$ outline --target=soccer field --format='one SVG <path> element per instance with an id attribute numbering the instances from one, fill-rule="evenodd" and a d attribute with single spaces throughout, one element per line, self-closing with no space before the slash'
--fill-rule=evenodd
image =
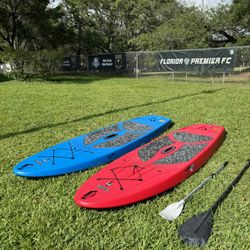
<path id="1" fill-rule="evenodd" d="M 82 76 L 56 76 L 53 81 L 40 81 L 26 82 L 12 81 L 0 83 L 0 249 L 130 249 L 189 249 L 178 239 L 177 230 L 181 224 L 193 215 L 208 209 L 235 177 L 250 157 L 250 82 L 218 84 L 191 82 L 171 82 L 165 77 L 146 77 L 138 79 L 129 78 Z M 15 176 L 12 172 L 13 166 L 23 159 L 43 149 L 76 136 L 122 121 L 152 113 L 169 117 L 175 124 L 166 133 L 194 123 L 210 123 L 224 126 L 227 132 L 226 140 L 210 160 L 195 174 L 175 188 L 151 199 L 123 208 L 107 210 L 95 210 L 81 209 L 75 205 L 73 198 L 76 189 L 90 176 L 102 167 L 98 167 L 86 171 L 58 177 L 39 179 L 28 179 Z M 250 171 L 249 169 L 214 215 L 214 225 L 212 234 L 204 249 L 249 249 L 250 245 L 250 188 L 249 183 Z M 170 223 L 159 216 L 159 212 L 169 204 L 181 199 L 222 164 L 226 159 L 230 163 L 222 173 L 212 180 L 186 204 L 184 212 L 179 218 Z"/>

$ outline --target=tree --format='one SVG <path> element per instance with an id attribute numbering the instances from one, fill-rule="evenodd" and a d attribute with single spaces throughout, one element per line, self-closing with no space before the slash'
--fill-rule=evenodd
<path id="1" fill-rule="evenodd" d="M 151 32 L 142 35 L 135 40 L 135 42 L 141 50 L 149 49 L 152 50 L 175 49 L 183 49 L 192 48 L 207 47 L 207 41 L 208 33 L 205 27 L 206 25 L 206 18 L 204 14 L 195 7 L 185 7 L 181 5 L 177 6 L 172 5 L 168 14 L 165 14 L 162 24 L 155 29 Z"/>
<path id="2" fill-rule="evenodd" d="M 236 24 L 232 21 L 231 6 L 229 5 L 220 5 L 216 8 L 209 9 L 207 15 L 209 20 L 207 23 L 206 28 L 210 35 L 207 42 L 210 47 L 216 47 L 233 46 L 236 44 L 238 37 L 239 30 Z"/>
<path id="3" fill-rule="evenodd" d="M 239 35 L 237 43 L 239 45 L 249 45 L 250 43 L 250 34 L 249 36 L 250 28 L 250 1 L 248 0 L 234 0 L 232 4 L 231 9 L 232 21 L 237 24 L 238 29 L 239 31 Z"/>
<path id="4" fill-rule="evenodd" d="M 250 1 L 246 0 L 234 0 L 231 5 L 221 5 L 215 9 L 211 9 L 208 14 L 210 22 L 206 27 L 209 32 L 211 33 L 210 38 L 208 41 L 209 46 L 213 47 L 220 46 L 249 45 L 250 41 L 250 34 L 249 36 L 250 28 Z"/>
<path id="5" fill-rule="evenodd" d="M 63 47 L 76 54 L 114 53 L 115 52 L 141 50 L 178 49 L 230 46 L 237 44 L 246 44 L 250 42 L 250 0 L 234 0 L 232 5 L 222 5 L 217 8 L 204 11 L 181 4 L 178 0 L 107 0 L 65 0 L 54 9 L 48 8 L 49 0 L 0 0 L 0 51 L 10 48 L 14 50 L 23 50 L 27 51 L 58 48 Z"/>
<path id="6" fill-rule="evenodd" d="M 70 14 L 68 16 L 71 26 L 78 38 L 78 46 L 83 51 L 88 53 L 110 53 L 120 51 L 126 51 L 138 49 L 133 40 L 137 37 L 148 32 L 152 32 L 157 27 L 161 24 L 165 17 L 165 13 L 170 11 L 165 7 L 178 4 L 175 0 L 159 0 L 155 1 L 147 0 L 138 0 L 140 1 L 129 0 L 125 1 L 121 0 L 87 0 L 83 1 L 69 0 L 64 0 L 64 3 Z"/>
<path id="7" fill-rule="evenodd" d="M 64 26 L 60 19 L 62 16 L 62 9 L 59 7 L 55 9 L 48 9 L 49 0 L 42 1 L 38 0 L 1 0 L 0 5 L 0 34 L 1 40 L 6 44 L 2 48 L 6 46 L 12 49 L 32 50 L 37 49 L 57 47 L 60 43 L 62 44 L 66 34 Z"/>
<path id="8" fill-rule="evenodd" d="M 248 31 L 250 31 L 250 1 L 248 0 L 234 0 L 232 6 L 232 10 L 234 21 L 238 21 L 236 22 L 238 23 Z"/>

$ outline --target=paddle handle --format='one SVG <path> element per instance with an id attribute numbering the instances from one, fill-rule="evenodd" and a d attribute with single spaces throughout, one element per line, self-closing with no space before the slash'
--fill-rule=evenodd
<path id="1" fill-rule="evenodd" d="M 202 182 L 194 189 L 183 199 L 185 201 L 191 198 L 193 194 L 203 187 L 211 178 L 213 178 L 221 171 L 227 166 L 228 162 L 229 161 L 225 161 L 217 170 L 208 177 Z"/>
<path id="2" fill-rule="evenodd" d="M 214 204 L 210 209 L 213 213 L 215 212 L 218 207 L 225 199 L 232 190 L 235 185 L 236 185 L 243 175 L 246 170 L 250 167 L 250 159 L 248 159 L 247 162 L 241 171 L 237 176 L 231 183 L 223 193 L 217 200 Z"/>

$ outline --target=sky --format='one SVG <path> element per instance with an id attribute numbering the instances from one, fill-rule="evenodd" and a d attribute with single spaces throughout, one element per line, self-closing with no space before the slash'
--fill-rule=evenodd
<path id="1" fill-rule="evenodd" d="M 193 4 L 199 7 L 201 6 L 202 2 L 203 1 L 205 6 L 208 7 L 215 7 L 220 3 L 229 4 L 233 1 L 232 0 L 182 0 L 180 1 L 185 2 L 189 4 Z"/>
<path id="2" fill-rule="evenodd" d="M 207 7 L 216 7 L 219 3 L 223 2 L 221 3 L 229 4 L 233 1 L 232 0 L 180 0 L 181 2 L 185 2 L 189 4 L 193 4 L 199 7 L 201 6 L 202 2 L 203 1 L 206 8 Z M 56 7 L 61 1 L 62 0 L 51 0 L 51 7 Z"/>
<path id="3" fill-rule="evenodd" d="M 50 2 L 49 7 L 53 8 L 57 6 L 61 1 L 62 0 L 50 0 Z"/>

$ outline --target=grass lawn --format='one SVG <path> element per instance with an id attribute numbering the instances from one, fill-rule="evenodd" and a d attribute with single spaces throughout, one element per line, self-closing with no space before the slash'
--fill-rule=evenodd
<path id="1" fill-rule="evenodd" d="M 0 224 L 0 249 L 169 249 L 189 249 L 180 242 L 177 233 L 178 227 L 191 216 L 207 209 L 218 197 L 239 172 L 250 155 L 250 81 L 243 84 L 239 83 L 214 84 L 191 82 L 171 82 L 165 77 L 147 77 L 139 79 L 129 78 L 108 78 L 80 76 L 58 76 L 52 82 L 35 81 L 26 83 L 14 81 L 0 83 Z M 209 162 L 194 175 L 177 187 L 154 198 L 124 208 L 100 211 L 81 209 L 75 205 L 73 198 L 75 191 L 87 178 L 100 169 L 100 167 L 86 171 L 58 177 L 35 180 L 17 177 L 12 172 L 12 167 L 21 160 L 45 148 L 65 140 L 120 121 L 151 113 L 163 115 L 171 118 L 175 124 L 171 130 L 195 123 L 210 123 L 226 126 L 227 137 L 223 144 Z M 229 196 L 215 214 L 213 232 L 205 249 L 249 249 L 250 245 L 250 188 L 249 184 L 250 170 L 248 170 Z M 185 211 L 178 219 L 170 223 L 157 214 L 169 204 L 179 200 L 211 173 L 225 160 L 230 160 L 228 167 L 219 175 L 205 186 L 191 201 L 186 204 Z"/>

